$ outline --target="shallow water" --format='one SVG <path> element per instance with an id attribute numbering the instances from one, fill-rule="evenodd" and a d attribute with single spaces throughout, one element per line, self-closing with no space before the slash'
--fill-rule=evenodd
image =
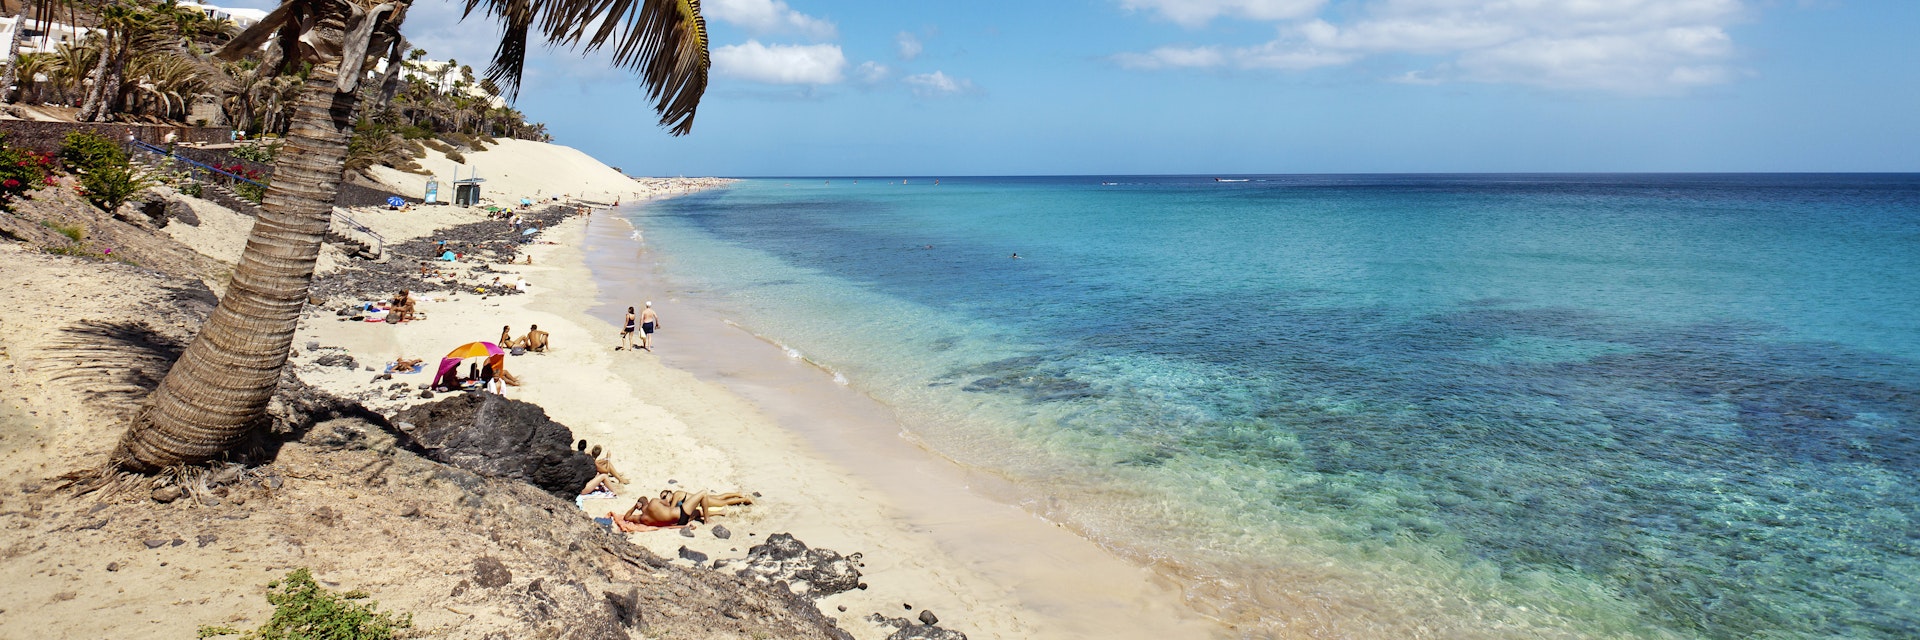
<path id="1" fill-rule="evenodd" d="M 1189 581 L 1192 605 L 1240 624 L 1248 635 L 1773 636 L 1912 637 L 1920 627 L 1920 200 L 1918 176 L 1608 176 L 1274 176 L 1227 184 L 1204 178 L 1065 178 L 793 180 L 759 180 L 658 204 L 632 215 L 681 293 L 729 310 L 743 327 L 776 341 L 893 407 L 914 435 L 946 456 L 1012 478 L 1025 505 L 1133 558 L 1172 567 Z"/>

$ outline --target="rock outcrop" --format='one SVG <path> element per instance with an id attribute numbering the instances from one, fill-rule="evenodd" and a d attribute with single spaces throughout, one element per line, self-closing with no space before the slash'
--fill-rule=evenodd
<path id="1" fill-rule="evenodd" d="M 409 424 L 400 428 L 410 448 L 430 459 L 488 477 L 521 480 L 562 498 L 571 499 L 595 474 L 592 458 L 571 448 L 574 438 L 569 428 L 551 420 L 540 406 L 483 392 L 458 394 L 436 402 L 420 405 L 395 414 L 391 422 Z"/>
<path id="2" fill-rule="evenodd" d="M 747 567 L 737 572 L 739 576 L 770 583 L 784 580 L 797 593 L 814 597 L 822 597 L 851 590 L 860 586 L 860 573 L 856 566 L 860 553 L 846 557 L 830 549 L 811 548 L 788 533 L 777 533 L 768 537 L 765 543 L 750 548 L 745 562 Z"/>

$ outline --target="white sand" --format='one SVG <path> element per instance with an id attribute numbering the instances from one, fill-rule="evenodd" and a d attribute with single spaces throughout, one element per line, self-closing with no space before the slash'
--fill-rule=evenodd
<path id="1" fill-rule="evenodd" d="M 537 199 L 563 196 L 608 203 L 618 199 L 629 201 L 644 196 L 633 180 L 578 150 L 560 145 L 502 138 L 485 150 L 464 154 L 465 164 L 455 163 L 441 153 L 430 149 L 417 163 L 439 181 L 439 199 L 450 202 L 454 195 L 453 180 L 469 178 L 477 169 L 482 180 L 482 197 L 501 205 L 516 203 L 522 198 Z M 423 193 L 429 176 L 403 172 L 385 167 L 373 167 L 374 178 L 404 194 L 417 197 Z"/>

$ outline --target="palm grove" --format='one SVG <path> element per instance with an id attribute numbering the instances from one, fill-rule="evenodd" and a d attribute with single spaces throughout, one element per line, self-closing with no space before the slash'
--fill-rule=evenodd
<path id="1" fill-rule="evenodd" d="M 68 106 L 80 121 L 166 121 L 205 124 L 192 108 L 196 102 L 211 103 L 228 125 L 248 135 L 285 134 L 291 124 L 294 100 L 311 63 L 283 65 L 270 49 L 254 49 L 227 61 L 212 55 L 241 33 L 231 21 L 210 19 L 198 9 L 167 4 L 53 2 L 28 0 L 20 5 L 13 32 L 13 49 L 49 37 L 47 25 L 62 23 L 91 26 L 86 38 L 60 43 L 50 52 L 26 52 L 10 59 L 0 83 L 4 102 Z M 544 124 L 529 123 L 521 112 L 503 104 L 499 87 L 491 79 L 476 79 L 472 67 L 422 60 L 428 52 L 413 48 L 394 61 L 392 77 L 363 86 L 349 168 L 362 169 L 377 163 L 404 168 L 437 138 L 452 138 L 463 145 L 470 139 L 505 137 L 547 141 Z M 28 36 L 28 24 L 41 26 L 40 33 Z"/>
<path id="2" fill-rule="evenodd" d="M 267 422 L 267 405 L 282 376 L 329 219 L 332 202 L 352 150 L 357 164 L 405 152 L 404 139 L 430 131 L 543 138 L 545 132 L 509 111 L 464 101 L 465 92 L 441 92 L 425 78 L 402 78 L 399 69 L 422 55 L 408 45 L 400 31 L 411 0 L 289 0 L 245 32 L 195 19 L 170 6 L 120 2 L 86 5 L 105 34 L 51 56 L 70 60 L 35 60 L 23 55 L 6 73 L 15 78 L 48 78 L 23 84 L 36 100 L 55 96 L 79 105 L 81 119 L 102 120 L 123 112 L 183 116 L 185 97 L 212 87 L 236 124 L 253 131 L 279 131 L 284 141 L 256 223 L 228 288 L 211 317 L 139 411 L 111 456 L 114 467 L 142 472 L 221 458 Z M 584 0 L 466 0 L 467 17 L 484 16 L 505 28 L 482 86 L 512 96 L 517 92 L 531 34 L 583 54 L 604 49 L 614 66 L 636 72 L 666 127 L 677 136 L 688 132 L 708 79 L 708 39 L 698 0 L 603 2 Z M 464 69 L 432 80 L 473 82 Z M 26 14 L 56 6 L 49 0 L 39 0 L 21 11 Z M 168 64 L 181 68 L 169 76 L 157 71 Z"/>

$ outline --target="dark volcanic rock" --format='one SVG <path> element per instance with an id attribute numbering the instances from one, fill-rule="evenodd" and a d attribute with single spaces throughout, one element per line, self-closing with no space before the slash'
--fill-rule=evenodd
<path id="1" fill-rule="evenodd" d="M 510 583 L 512 579 L 512 573 L 504 564 L 497 559 L 490 556 L 483 556 L 473 561 L 474 580 L 478 585 L 489 588 L 496 588 Z"/>
<path id="2" fill-rule="evenodd" d="M 953 630 L 935 626 L 914 626 L 901 629 L 888 636 L 885 640 L 967 640 L 965 634 Z"/>
<path id="3" fill-rule="evenodd" d="M 352 356 L 345 354 L 331 354 L 315 359 L 315 364 L 322 366 L 331 366 L 347 368 L 353 368 L 359 365 Z"/>
<path id="4" fill-rule="evenodd" d="M 778 533 L 768 537 L 765 543 L 750 548 L 745 567 L 737 575 L 765 582 L 785 581 L 798 588 L 805 595 L 820 597 L 855 589 L 859 583 L 860 574 L 853 561 L 832 550 L 823 548 L 809 549 L 805 544 L 786 533 Z"/>
<path id="5" fill-rule="evenodd" d="M 939 620 L 930 610 L 923 610 L 917 618 L 925 625 L 937 625 Z"/>
<path id="6" fill-rule="evenodd" d="M 731 532 L 722 525 L 715 525 L 711 531 L 712 535 L 716 538 L 723 539 L 728 539 L 732 536 Z"/>
<path id="7" fill-rule="evenodd" d="M 696 563 L 701 563 L 707 561 L 709 557 L 704 553 L 692 550 L 682 545 L 678 552 L 679 557 Z"/>
<path id="8" fill-rule="evenodd" d="M 572 449 L 573 433 L 565 426 L 551 420 L 539 406 L 486 393 L 462 394 L 408 409 L 393 417 L 394 421 L 412 423 L 416 428 L 399 434 L 412 448 L 429 458 L 485 476 L 521 480 L 542 488 L 553 495 L 570 500 L 595 474 L 593 462 L 587 455 Z"/>

